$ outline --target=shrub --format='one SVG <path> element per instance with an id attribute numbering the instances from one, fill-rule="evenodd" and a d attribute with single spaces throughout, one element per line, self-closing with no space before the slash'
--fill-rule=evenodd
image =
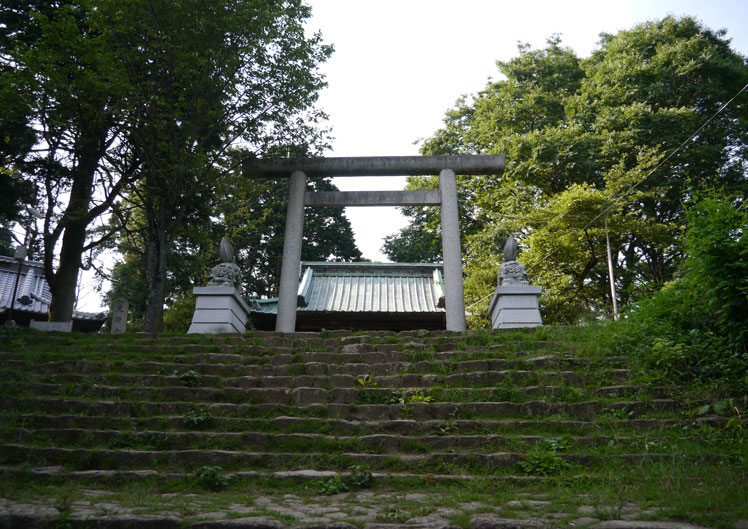
<path id="1" fill-rule="evenodd" d="M 619 349 L 633 354 L 641 360 L 645 375 L 655 382 L 662 380 L 704 382 L 726 382 L 748 390 L 748 233 L 748 212 L 737 209 L 725 198 L 707 197 L 691 207 L 688 214 L 689 226 L 684 241 L 687 254 L 682 276 L 666 285 L 654 296 L 637 303 L 621 322 L 612 325 L 612 338 Z"/>
<path id="2" fill-rule="evenodd" d="M 204 488 L 214 491 L 219 491 L 229 486 L 232 480 L 231 476 L 224 474 L 221 466 L 202 466 L 196 473 L 194 477 L 195 483 Z"/>
<path id="3" fill-rule="evenodd" d="M 199 387 L 202 381 L 202 376 L 197 371 L 193 370 L 189 370 L 180 375 L 180 380 L 182 385 L 189 387 Z"/>
<path id="4" fill-rule="evenodd" d="M 190 428 L 197 428 L 207 426 L 210 422 L 212 417 L 209 411 L 193 407 L 183 415 L 183 420 L 186 426 Z"/>

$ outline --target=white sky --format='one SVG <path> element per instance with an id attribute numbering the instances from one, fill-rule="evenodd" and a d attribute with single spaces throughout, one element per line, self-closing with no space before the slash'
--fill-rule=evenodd
<path id="1" fill-rule="evenodd" d="M 513 1 L 491 0 L 307 0 L 314 12 L 308 29 L 322 32 L 325 42 L 333 44 L 336 51 L 322 69 L 327 75 L 328 87 L 320 96 L 320 106 L 329 114 L 335 140 L 328 156 L 381 156 L 418 154 L 417 140 L 429 137 L 441 126 L 443 116 L 461 94 L 473 94 L 484 88 L 489 77 L 498 77 L 497 60 L 506 61 L 517 55 L 517 42 L 526 42 L 537 48 L 544 46 L 547 38 L 556 32 L 562 34 L 563 44 L 574 49 L 579 56 L 586 57 L 595 49 L 600 32 L 614 33 L 648 20 L 659 19 L 669 14 L 695 16 L 713 30 L 726 28 L 736 50 L 748 55 L 748 0 L 638 0 L 634 1 L 538 0 Z M 380 250 L 384 237 L 399 230 L 406 222 L 396 208 L 347 208 L 359 248 L 368 259 L 386 261 Z M 343 190 L 403 189 L 405 178 L 336 178 L 335 183 Z"/>
<path id="2" fill-rule="evenodd" d="M 336 51 L 323 67 L 329 87 L 322 92 L 319 104 L 329 114 L 335 140 L 328 156 L 378 156 L 418 154 L 417 140 L 428 137 L 440 127 L 443 115 L 462 94 L 473 94 L 482 89 L 490 77 L 498 76 L 496 60 L 506 61 L 517 55 L 517 42 L 526 42 L 537 48 L 544 46 L 547 38 L 556 32 L 562 34 L 563 44 L 574 49 L 579 56 L 586 58 L 595 47 L 601 32 L 613 33 L 669 14 L 695 16 L 711 29 L 725 28 L 735 50 L 748 56 L 748 0 L 593 0 L 531 0 L 519 1 L 485 0 L 307 0 L 314 12 L 307 29 L 322 32 L 325 42 L 334 44 Z M 359 248 L 368 259 L 383 261 L 387 259 L 380 251 L 382 239 L 405 225 L 405 220 L 395 208 L 347 208 Z M 405 178 L 336 178 L 336 184 L 343 190 L 403 189 Z M 99 298 L 88 275 L 83 278 L 79 310 L 101 311 Z"/>

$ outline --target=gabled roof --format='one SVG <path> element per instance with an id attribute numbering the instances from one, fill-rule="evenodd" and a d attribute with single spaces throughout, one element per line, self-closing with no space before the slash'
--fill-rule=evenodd
<path id="1" fill-rule="evenodd" d="M 43 264 L 35 261 L 23 261 L 14 307 L 14 313 L 25 316 L 24 321 L 30 319 L 46 319 L 51 301 L 51 293 L 43 273 Z M 18 269 L 18 260 L 5 256 L 0 256 L 0 313 L 4 313 L 10 310 Z M 76 322 L 86 321 L 91 323 L 85 325 L 89 328 L 92 324 L 100 326 L 106 318 L 105 314 L 77 311 L 73 311 L 74 328 Z"/>
<path id="2" fill-rule="evenodd" d="M 304 300 L 305 306 L 298 308 L 303 311 L 353 312 L 444 312 L 439 306 L 439 299 L 444 295 L 442 285 L 441 264 L 385 263 L 347 263 L 301 262 L 303 277 L 299 289 L 299 294 Z"/>
<path id="3" fill-rule="evenodd" d="M 442 265 L 425 263 L 359 263 L 337 262 L 302 262 L 300 268 L 301 281 L 298 292 L 297 320 L 300 328 L 412 328 L 443 328 L 444 315 Z M 263 319 L 262 327 L 268 327 L 268 316 L 277 314 L 277 298 L 249 300 L 256 326 Z"/>

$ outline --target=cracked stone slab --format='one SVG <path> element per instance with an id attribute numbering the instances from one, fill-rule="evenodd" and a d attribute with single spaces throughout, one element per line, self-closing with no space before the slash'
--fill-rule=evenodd
<path id="1" fill-rule="evenodd" d="M 512 507 L 539 507 L 543 506 L 550 505 L 551 501 L 541 500 L 519 499 L 521 500 L 512 500 L 507 502 L 505 506 Z"/>
<path id="2" fill-rule="evenodd" d="M 550 527 L 549 524 L 531 520 L 506 519 L 493 516 L 479 516 L 471 519 L 470 524 L 470 529 L 544 529 Z M 617 528 L 606 528 L 609 529 L 619 529 Z"/>
<path id="3" fill-rule="evenodd" d="M 630 520 L 608 520 L 590 526 L 590 529 L 705 529 L 704 527 L 692 524 L 681 522 L 651 521 Z"/>
<path id="4" fill-rule="evenodd" d="M 189 526 L 192 529 L 283 529 L 284 525 L 278 521 L 255 517 L 243 518 L 205 521 L 198 522 Z"/>
<path id="5" fill-rule="evenodd" d="M 303 526 L 303 529 L 357 529 L 357 527 L 351 524 L 343 522 L 333 522 L 328 524 L 305 526 Z M 300 528 L 294 528 L 297 529 L 302 529 Z"/>
<path id="6" fill-rule="evenodd" d="M 85 527 L 89 529 L 178 529 L 182 527 L 182 522 L 179 518 L 168 516 L 140 515 L 126 515 L 99 517 L 88 517 L 82 518 L 74 515 L 64 520 L 72 527 Z M 27 529 L 46 529 L 60 519 L 60 515 L 58 511 L 53 517 L 45 515 L 23 513 L 0 513 L 0 528 L 10 528 L 23 527 Z"/>

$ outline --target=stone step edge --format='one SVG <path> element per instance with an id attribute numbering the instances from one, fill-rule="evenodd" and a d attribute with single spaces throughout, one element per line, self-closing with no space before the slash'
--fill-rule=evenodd
<path id="1" fill-rule="evenodd" d="M 376 369 L 380 372 L 401 371 L 424 364 L 430 365 L 435 361 L 445 361 L 445 359 L 410 361 L 393 361 L 373 363 L 361 362 L 331 363 L 312 360 L 282 364 L 236 362 L 232 363 L 222 362 L 185 363 L 148 361 L 126 362 L 105 362 L 86 360 L 64 360 L 41 363 L 30 363 L 20 359 L 4 360 L 5 372 L 9 371 L 6 367 L 18 367 L 26 371 L 41 372 L 47 369 L 65 373 L 92 373 L 105 370 L 114 370 L 118 373 L 127 373 L 119 370 L 128 368 L 135 369 L 137 373 L 150 374 L 158 370 L 175 371 L 179 374 L 190 369 L 202 369 L 210 371 L 252 369 L 271 371 L 283 369 L 316 368 L 320 366 L 342 370 Z M 627 362 L 627 358 L 622 356 L 613 356 L 596 359 L 558 357 L 550 355 L 543 355 L 530 358 L 520 359 L 489 358 L 452 361 L 451 366 L 455 368 L 455 372 L 469 372 L 459 368 L 480 363 L 487 364 L 483 370 L 508 369 L 517 369 L 523 366 L 540 367 L 550 364 L 567 364 L 578 367 L 590 367 L 595 364 L 608 367 Z M 313 374 L 340 374 L 330 372 Z"/>
<path id="2" fill-rule="evenodd" d="M 357 382 L 368 373 L 348 374 L 251 375 L 241 376 L 199 375 L 200 385 L 194 389 L 293 389 L 307 387 L 330 389 L 340 388 L 375 391 L 411 387 L 430 387 L 478 389 L 474 385 L 495 389 L 496 384 L 511 383 L 513 387 L 521 388 L 539 380 L 548 379 L 566 384 L 581 384 L 590 376 L 575 371 L 489 370 L 478 370 L 450 374 L 408 373 L 389 375 L 378 375 L 373 378 L 374 385 Z M 30 381 L 17 382 L 13 385 L 29 387 L 40 386 L 45 387 L 87 383 L 102 387 L 141 388 L 164 388 L 187 387 L 178 375 L 138 374 L 95 374 L 68 373 L 55 376 L 56 382 Z M 609 383 L 626 381 L 631 374 L 627 369 L 612 369 L 599 372 L 592 378 L 600 378 Z M 9 380 L 10 376 L 0 373 L 0 379 Z M 150 385 L 154 383 L 164 385 Z"/>
<path id="3" fill-rule="evenodd" d="M 323 452 L 304 453 L 292 452 L 258 452 L 227 450 L 173 450 L 99 449 L 45 447 L 35 447 L 14 443 L 0 444 L 0 449 L 9 453 L 15 452 L 28 456 L 38 454 L 48 458 L 59 456 L 76 457 L 93 455 L 108 459 L 117 456 L 134 460 L 138 458 L 144 461 L 149 459 L 166 458 L 173 464 L 177 464 L 177 457 L 186 457 L 185 465 L 189 460 L 202 462 L 206 459 L 213 457 L 211 464 L 221 464 L 215 459 L 226 458 L 236 464 L 239 458 L 257 458 L 264 461 L 269 461 L 275 458 L 280 461 L 286 461 L 295 456 L 317 459 L 329 455 Z M 401 453 L 383 454 L 376 454 L 352 452 L 339 452 L 337 456 L 348 458 L 355 462 L 385 462 L 395 456 L 402 462 L 409 464 L 423 463 L 432 460 L 438 462 L 474 459 L 483 460 L 484 465 L 495 465 L 500 464 L 505 468 L 532 457 L 533 453 L 522 454 L 514 452 L 478 453 L 468 451 L 464 452 L 434 452 L 427 454 L 405 454 Z M 631 453 L 592 455 L 581 453 L 554 453 L 555 456 L 569 463 L 583 465 L 588 463 L 615 460 L 623 460 L 631 463 L 672 458 L 672 454 L 647 452 L 645 453 Z M 709 459 L 718 460 L 731 460 L 735 457 L 719 453 L 710 453 L 700 452 L 697 457 L 701 461 Z M 681 454 L 679 459 L 686 460 L 688 456 Z"/>
<path id="4" fill-rule="evenodd" d="M 277 416 L 268 420 L 278 424 L 278 430 L 262 430 L 262 433 L 295 433 L 280 429 L 292 427 L 294 422 L 303 423 L 313 422 L 333 426 L 343 431 L 367 430 L 372 431 L 390 429 L 400 427 L 413 427 L 414 435 L 446 425 L 444 420 L 432 420 L 416 421 L 412 419 L 397 419 L 378 421 L 363 421 L 329 418 Z M 63 415 L 41 415 L 28 413 L 14 416 L 22 421 L 39 419 L 43 422 L 53 423 L 57 421 L 73 423 L 77 420 L 94 423 L 108 423 L 134 420 L 141 423 L 151 422 L 157 425 L 165 422 L 174 423 L 168 433 L 182 432 L 211 431 L 218 433 L 247 432 L 246 428 L 239 430 L 214 430 L 212 424 L 223 421 L 232 422 L 261 421 L 267 419 L 249 419 L 230 417 L 211 416 L 208 420 L 212 422 L 202 429 L 185 426 L 183 416 L 174 415 L 168 416 L 155 416 L 136 420 L 130 417 Z M 466 429 L 478 426 L 518 428 L 546 425 L 574 428 L 600 428 L 600 422 L 567 420 L 546 420 L 506 419 L 502 420 L 480 419 L 454 419 L 445 421 L 458 429 Z M 631 427 L 665 427 L 688 423 L 705 424 L 713 426 L 722 426 L 729 420 L 726 416 L 706 415 L 682 420 L 668 419 L 623 419 L 615 423 L 616 428 Z M 36 426 L 34 429 L 54 428 L 59 429 L 71 428 L 67 426 Z M 10 421 L 10 416 L 0 413 L 0 423 Z M 148 425 L 138 424 L 134 428 L 151 431 Z"/>
<path id="5" fill-rule="evenodd" d="M 0 475 L 13 476 L 54 477 L 78 479 L 116 479 L 127 478 L 142 479 L 155 478 L 163 480 L 178 479 L 189 479 L 196 473 L 170 472 L 159 472 L 155 470 L 86 470 L 82 471 L 66 470 L 64 466 L 58 465 L 31 468 L 8 465 L 0 465 Z M 443 482 L 460 481 L 468 481 L 483 478 L 500 482 L 533 482 L 548 479 L 544 476 L 526 476 L 522 475 L 510 476 L 477 476 L 466 474 L 427 474 L 392 472 L 371 472 L 372 478 L 376 480 L 395 480 L 424 479 Z M 294 479 L 302 482 L 327 479 L 337 476 L 350 477 L 353 473 L 346 471 L 335 471 L 307 469 L 283 471 L 239 471 L 235 472 L 227 471 L 225 473 L 237 478 L 261 478 Z"/>
<path id="6" fill-rule="evenodd" d="M 612 364 L 627 362 L 627 358 L 622 356 L 604 357 L 600 359 L 592 359 L 570 356 L 566 353 L 554 352 L 537 355 L 536 351 L 512 353 L 515 358 L 506 358 L 480 351 L 446 351 L 435 353 L 427 353 L 431 358 L 413 359 L 413 354 L 400 351 L 371 351 L 360 353 L 305 352 L 292 354 L 287 352 L 256 356 L 243 355 L 232 353 L 196 353 L 180 355 L 168 355 L 158 354 L 148 355 L 149 359 L 132 362 L 132 353 L 106 353 L 107 363 L 96 360 L 81 360 L 85 353 L 76 352 L 74 360 L 52 360 L 40 365 L 51 364 L 99 363 L 106 364 L 131 363 L 153 363 L 167 365 L 177 364 L 182 366 L 203 363 L 221 365 L 236 364 L 246 366 L 290 366 L 308 363 L 324 363 L 338 366 L 348 364 L 414 363 L 419 362 L 454 362 L 459 359 L 464 362 L 479 361 L 501 361 L 523 363 L 562 363 L 582 365 L 593 365 L 598 362 L 605 364 L 607 359 Z M 0 353 L 0 360 L 7 362 L 23 362 L 23 356 L 16 353 Z M 125 360 L 111 361 L 113 355 L 122 356 Z"/>
<path id="7" fill-rule="evenodd" d="M 114 439 L 122 436 L 143 437 L 152 436 L 162 438 L 206 439 L 217 438 L 244 440 L 250 443 L 260 443 L 275 440 L 279 442 L 288 441 L 324 441 L 344 443 L 358 441 L 365 443 L 407 442 L 418 440 L 428 444 L 439 444 L 469 442 L 496 443 L 514 441 L 533 443 L 557 439 L 559 435 L 539 435 L 473 434 L 457 435 L 453 434 L 435 435 L 419 434 L 415 436 L 381 433 L 357 435 L 335 435 L 311 433 L 261 432 L 250 431 L 236 432 L 147 430 L 148 431 L 127 431 L 108 429 L 64 428 L 33 429 L 18 427 L 5 430 L 20 441 L 27 441 L 37 436 L 48 436 L 56 434 L 61 437 L 72 436 L 94 436 L 98 442 L 108 442 L 107 436 Z M 606 443 L 610 441 L 625 442 L 641 438 L 640 436 L 614 435 L 615 436 L 602 435 L 595 437 L 566 435 L 560 437 L 574 443 Z M 701 436 L 679 436 L 677 441 L 698 441 Z M 668 438 L 666 437 L 647 437 L 647 441 L 658 442 Z M 721 439 L 712 436 L 712 440 Z"/>
<path id="8" fill-rule="evenodd" d="M 603 435 L 592 437 L 573 435 L 472 434 L 418 435 L 412 436 L 397 434 L 334 435 L 313 433 L 227 432 L 193 431 L 168 431 L 150 430 L 141 432 L 114 430 L 95 430 L 80 428 L 48 429 L 11 428 L 6 430 L 8 442 L 38 445 L 38 439 L 56 438 L 56 447 L 82 447 L 97 443 L 107 446 L 111 449 L 126 448 L 139 441 L 143 443 L 162 443 L 161 447 L 172 451 L 197 448 L 201 443 L 211 447 L 202 450 L 232 450 L 246 446 L 250 446 L 266 450 L 276 450 L 274 445 L 288 443 L 312 447 L 320 443 L 334 445 L 340 448 L 356 449 L 375 454 L 413 454 L 426 449 L 468 451 L 477 454 L 484 454 L 489 450 L 511 446 L 515 443 L 522 443 L 530 447 L 541 443 L 560 439 L 576 445 L 599 447 L 615 442 L 618 446 L 636 450 L 635 443 L 642 438 L 637 435 Z M 697 436 L 677 437 L 678 442 L 698 442 L 701 438 Z M 646 441 L 656 443 L 671 439 L 663 436 L 648 436 Z M 218 448 L 207 443 L 221 441 L 226 447 Z M 129 443 L 122 446 L 117 445 L 123 442 Z"/>
<path id="9" fill-rule="evenodd" d="M 328 388 L 307 386 L 263 388 L 162 386 L 115 386 L 96 384 L 74 388 L 61 384 L 37 383 L 28 386 L 13 383 L 4 385 L 11 396 L 27 394 L 31 396 L 68 397 L 82 394 L 98 396 L 98 401 L 110 401 L 115 396 L 124 396 L 127 402 L 142 402 L 145 398 L 150 402 L 155 398 L 158 402 L 169 403 L 189 401 L 203 403 L 244 404 L 242 403 L 300 406 L 333 404 L 362 405 L 373 404 L 365 398 L 387 398 L 396 390 L 421 391 L 424 396 L 433 399 L 424 402 L 430 404 L 466 404 L 478 402 L 512 402 L 504 400 L 507 391 L 513 391 L 520 395 L 535 395 L 539 397 L 561 396 L 570 391 L 589 399 L 593 396 L 585 389 L 572 386 L 546 386 L 536 385 L 503 387 L 495 385 L 474 387 L 405 385 L 388 388 L 358 388 L 349 386 Z M 627 392 L 629 387 L 638 392 L 638 386 L 613 385 L 595 389 L 593 393 L 601 397 L 611 394 L 613 398 L 626 397 L 614 393 Z M 554 401 L 546 404 L 562 404 L 575 405 L 581 402 Z M 447 400 L 450 394 L 459 395 L 467 400 Z M 674 399 L 652 398 L 650 402 L 667 401 L 679 402 Z M 491 400 L 476 400 L 482 394 L 488 395 Z M 419 400 L 399 404 L 420 404 Z M 597 400 L 588 400 L 582 402 L 600 402 Z M 524 404 L 532 400 L 514 403 Z"/>
<path id="10" fill-rule="evenodd" d="M 122 413 L 138 417 L 141 411 L 147 416 L 155 416 L 144 412 L 150 408 L 163 413 L 164 408 L 176 408 L 177 413 L 185 413 L 192 409 L 215 411 L 232 410 L 235 414 L 253 411 L 272 412 L 284 414 L 294 410 L 305 411 L 312 419 L 320 410 L 325 410 L 335 418 L 360 420 L 352 415 L 378 415 L 364 420 L 400 420 L 403 404 L 314 403 L 295 405 L 266 403 L 256 404 L 219 403 L 200 403 L 185 401 L 156 402 L 100 400 L 96 401 L 39 397 L 33 398 L 6 397 L 0 397 L 0 405 L 7 409 L 20 402 L 31 403 L 40 408 L 48 404 L 69 408 L 93 409 L 98 406 L 109 407 Z M 412 403 L 408 405 L 413 411 L 413 419 L 418 421 L 429 420 L 448 420 L 463 408 L 472 413 L 489 413 L 495 416 L 503 416 L 516 414 L 531 417 L 563 413 L 578 417 L 597 417 L 605 409 L 632 412 L 668 412 L 682 409 L 683 402 L 672 399 L 653 399 L 647 402 L 635 401 L 616 401 L 603 403 L 596 400 L 575 403 L 549 402 L 538 400 L 515 403 L 508 401 L 478 402 L 446 402 Z M 688 410 L 711 402 L 711 400 L 700 399 L 688 402 Z"/>
<path id="11" fill-rule="evenodd" d="M 64 519 L 65 526 L 73 529 L 93 527 L 100 529 L 190 529 L 283 529 L 287 527 L 281 522 L 260 517 L 235 518 L 192 522 L 175 516 L 147 515 L 75 516 L 75 512 Z M 30 512 L 19 512 L 0 511 L 0 527 L 34 529 L 50 529 L 59 527 L 60 515 L 55 509 L 50 508 L 44 513 Z M 479 514 L 470 517 L 470 529 L 552 529 L 558 526 L 557 522 L 528 519 L 503 519 L 497 516 Z M 641 520 L 633 521 L 612 519 L 588 525 L 588 529 L 708 529 L 701 526 L 679 521 L 653 521 Z M 362 529 L 459 529 L 459 527 L 450 525 L 446 522 L 440 523 L 381 523 L 375 522 L 365 523 Z M 291 525 L 291 529 L 359 529 L 348 522 L 337 522 Z"/>

